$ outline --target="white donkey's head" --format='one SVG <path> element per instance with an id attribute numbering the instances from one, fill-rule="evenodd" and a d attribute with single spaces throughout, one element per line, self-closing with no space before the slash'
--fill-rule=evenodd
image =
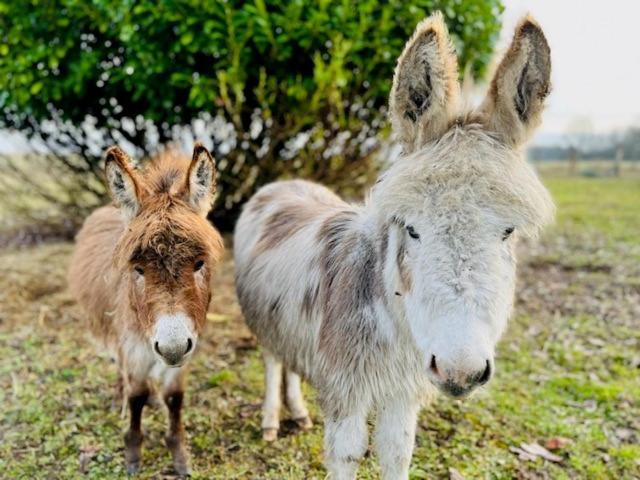
<path id="1" fill-rule="evenodd" d="M 454 396 L 462 396 L 491 378 L 495 346 L 506 325 L 513 303 L 516 261 L 514 249 L 517 236 L 532 235 L 553 216 L 553 203 L 548 193 L 521 155 L 520 148 L 539 121 L 544 101 L 550 89 L 550 50 L 540 27 L 530 18 L 523 19 L 517 28 L 512 44 L 498 68 L 485 101 L 476 111 L 460 111 L 457 63 L 441 15 L 437 14 L 420 23 L 398 60 L 390 101 L 392 126 L 404 149 L 403 155 L 381 178 L 373 190 L 370 204 L 378 213 L 387 233 L 384 267 L 387 291 L 393 292 L 396 306 L 408 323 L 412 335 L 423 356 L 425 369 L 431 381 L 444 391 Z"/>

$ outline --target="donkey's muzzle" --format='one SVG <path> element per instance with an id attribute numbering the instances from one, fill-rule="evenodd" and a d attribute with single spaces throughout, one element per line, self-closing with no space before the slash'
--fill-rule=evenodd
<path id="1" fill-rule="evenodd" d="M 181 365 L 184 358 L 193 348 L 193 340 L 188 337 L 186 345 L 173 344 L 169 346 L 165 345 L 161 347 L 158 341 L 155 342 L 154 349 L 158 355 L 162 357 L 165 362 L 170 366 L 177 366 Z"/>
<path id="2" fill-rule="evenodd" d="M 161 315 L 158 319 L 156 323 L 154 335 L 152 340 L 155 353 L 169 366 L 179 366 L 183 364 L 188 356 L 193 352 L 195 346 L 196 340 L 191 328 L 192 322 L 185 314 L 173 314 L 171 315 Z"/>
<path id="3" fill-rule="evenodd" d="M 461 398 L 466 396 L 477 387 L 487 383 L 490 379 L 493 372 L 492 363 L 488 358 L 485 362 L 484 367 L 470 374 L 466 372 L 445 370 L 439 366 L 436 357 L 432 355 L 429 369 L 432 381 L 439 389 L 448 395 L 457 398 Z"/>

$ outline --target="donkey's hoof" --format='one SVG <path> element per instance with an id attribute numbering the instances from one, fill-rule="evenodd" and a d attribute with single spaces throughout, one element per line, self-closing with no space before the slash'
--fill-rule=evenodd
<path id="1" fill-rule="evenodd" d="M 126 463 L 126 468 L 128 476 L 129 475 L 136 475 L 140 470 L 140 461 L 132 461 Z"/>
<path id="2" fill-rule="evenodd" d="M 310 430 L 313 426 L 313 423 L 310 417 L 308 415 L 305 417 L 294 419 L 295 422 L 301 430 L 306 431 Z"/>
<path id="3" fill-rule="evenodd" d="M 185 462 L 174 462 L 174 469 L 177 474 L 178 475 L 182 477 L 190 476 L 191 474 L 191 470 L 189 465 Z"/>
<path id="4" fill-rule="evenodd" d="M 267 442 L 273 442 L 277 440 L 278 434 L 278 429 L 274 428 L 264 428 L 263 431 L 263 440 Z"/>

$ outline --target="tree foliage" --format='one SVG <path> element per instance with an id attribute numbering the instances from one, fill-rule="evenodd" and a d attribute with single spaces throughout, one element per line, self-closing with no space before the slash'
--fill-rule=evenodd
<path id="1" fill-rule="evenodd" d="M 462 70 L 481 76 L 491 57 L 503 7 L 500 0 L 438 0 L 392 1 L 296 0 L 281 2 L 265 0 L 168 1 L 132 0 L 12 0 L 0 2 L 0 125 L 20 130 L 44 148 L 54 162 L 65 162 L 75 174 L 98 175 L 102 150 L 110 142 L 124 143 L 146 157 L 171 140 L 198 137 L 214 149 L 219 162 L 221 193 L 217 211 L 226 217 L 261 184 L 282 176 L 302 176 L 322 181 L 343 190 L 355 190 L 370 179 L 372 172 L 371 155 L 377 145 L 376 138 L 385 124 L 385 108 L 396 58 L 418 21 L 436 9 L 443 10 L 458 52 Z M 95 199 L 102 201 L 99 188 Z"/>

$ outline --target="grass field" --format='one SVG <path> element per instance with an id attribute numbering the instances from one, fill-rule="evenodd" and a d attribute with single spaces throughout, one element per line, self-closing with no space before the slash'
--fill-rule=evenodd
<path id="1" fill-rule="evenodd" d="M 640 179 L 547 178 L 558 206 L 557 224 L 536 244 L 521 245 L 520 276 L 515 316 L 498 350 L 496 376 L 487 388 L 464 402 L 441 398 L 421 413 L 411 478 L 489 478 L 493 479 L 640 478 Z M 82 317 L 65 286 L 65 269 L 72 245 L 62 243 L 0 251 L 0 478 L 79 478 L 121 478 L 125 476 L 121 438 L 127 421 L 120 417 L 120 405 L 114 401 L 116 370 L 109 360 L 96 353 L 84 333 Z M 192 366 L 185 412 L 194 478 L 297 478 L 325 478 L 322 466 L 322 417 L 313 402 L 314 392 L 307 387 L 316 427 L 304 434 L 285 421 L 282 437 L 273 445 L 264 445 L 259 435 L 262 368 L 258 346 L 243 325 L 233 289 L 233 267 L 228 258 L 220 268 L 207 328 Z M 141 478 L 171 477 L 170 457 L 162 441 L 165 425 L 162 409 L 147 410 L 144 421 L 146 437 Z M 523 443 L 555 447 L 556 462 L 522 454 Z M 360 469 L 359 478 L 378 478 L 376 460 L 369 454 Z"/>

